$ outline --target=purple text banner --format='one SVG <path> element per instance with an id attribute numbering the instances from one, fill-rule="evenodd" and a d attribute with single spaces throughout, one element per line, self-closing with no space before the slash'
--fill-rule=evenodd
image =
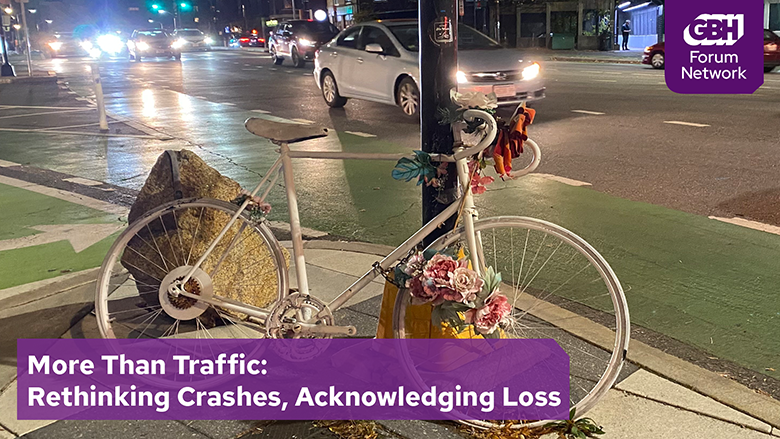
<path id="1" fill-rule="evenodd" d="M 61 340 L 19 339 L 18 344 L 18 419 L 209 419 L 213 420 L 390 419 L 475 419 L 508 420 L 567 419 L 569 407 L 569 357 L 553 340 L 376 340 L 354 339 L 313 340 Z"/>

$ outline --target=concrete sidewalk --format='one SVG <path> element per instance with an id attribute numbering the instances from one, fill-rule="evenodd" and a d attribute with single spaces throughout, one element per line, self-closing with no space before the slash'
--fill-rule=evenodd
<path id="1" fill-rule="evenodd" d="M 6 329 L 0 335 L 2 354 L 0 361 L 0 438 L 24 437 L 31 438 L 125 438 L 146 437 L 231 439 L 236 438 L 336 438 L 334 434 L 309 422 L 199 421 L 16 421 L 15 342 L 17 338 L 99 337 L 91 311 L 96 271 L 92 269 L 56 278 L 52 281 L 28 285 L 12 291 L 0 289 L 0 326 Z M 634 371 L 618 383 L 589 415 L 605 428 L 607 439 L 730 438 L 760 439 L 780 436 L 780 403 L 725 378 L 673 357 L 640 342 L 633 341 L 628 355 Z M 389 251 L 388 247 L 356 242 L 338 241 L 326 236 L 306 241 L 307 267 L 315 294 L 325 299 L 347 287 Z M 376 331 L 383 284 L 380 278 L 335 314 L 337 319 L 355 324 L 361 337 L 371 337 Z M 450 439 L 469 437 L 468 433 L 454 424 L 417 421 L 380 421 L 381 437 L 397 439 L 437 438 Z"/>

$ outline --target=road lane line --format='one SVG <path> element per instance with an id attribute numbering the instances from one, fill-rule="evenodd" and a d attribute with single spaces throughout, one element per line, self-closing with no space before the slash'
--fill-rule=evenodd
<path id="1" fill-rule="evenodd" d="M 576 113 L 578 113 L 590 115 L 603 115 L 606 113 L 593 111 L 585 110 L 571 110 L 571 112 Z"/>
<path id="2" fill-rule="evenodd" d="M 564 177 L 553 175 L 551 174 L 536 173 L 532 174 L 546 179 L 555 181 L 572 186 L 578 187 L 587 186 L 593 186 L 589 183 L 580 181 Z"/>
<path id="3" fill-rule="evenodd" d="M 618 81 L 616 80 L 609 80 L 601 79 L 597 79 L 593 81 L 598 82 L 611 83 L 615 83 Z"/>
<path id="4" fill-rule="evenodd" d="M 20 164 L 13 162 L 2 160 L 0 158 L 0 167 L 8 167 L 21 166 Z"/>
<path id="5" fill-rule="evenodd" d="M 714 216 L 710 216 L 707 218 L 715 220 L 740 226 L 773 234 L 780 235 L 780 227 L 736 217 L 730 218 L 718 217 Z"/>
<path id="6" fill-rule="evenodd" d="M 298 118 L 294 118 L 296 119 L 290 119 L 293 121 L 302 124 L 314 124 L 314 122 L 306 119 Z"/>
<path id="7" fill-rule="evenodd" d="M 104 201 L 63 190 L 40 185 L 4 176 L 0 176 L 0 184 L 3 184 L 27 190 L 69 202 L 112 214 L 125 215 L 129 212 L 128 208 L 110 203 Z"/>
<path id="8" fill-rule="evenodd" d="M 343 131 L 346 133 L 361 137 L 367 138 L 371 138 L 376 137 L 378 136 L 372 134 L 360 132 L 350 131 Z"/>
<path id="9" fill-rule="evenodd" d="M 52 130 L 41 131 L 38 129 L 24 129 L 0 128 L 0 132 L 18 132 L 25 133 L 48 134 L 60 134 L 84 136 L 105 137 L 116 137 L 133 138 L 159 140 L 168 140 L 167 136 L 164 138 L 159 136 L 145 135 L 117 134 L 110 133 L 88 132 L 69 131 L 50 129 Z"/>
<path id="10" fill-rule="evenodd" d="M 662 123 L 669 124 L 687 126 L 695 127 L 700 128 L 708 127 L 711 125 L 704 124 L 694 123 L 679 121 L 665 121 Z"/>
<path id="11" fill-rule="evenodd" d="M 259 109 L 251 110 L 251 111 L 263 114 L 270 114 L 270 111 L 263 110 Z"/>
<path id="12" fill-rule="evenodd" d="M 43 112 L 24 114 L 16 115 L 0 116 L 0 119 L 7 119 L 23 117 L 36 116 L 65 113 L 79 112 L 90 111 L 94 110 L 91 108 L 83 108 L 79 109 L 75 109 L 58 111 Z"/>

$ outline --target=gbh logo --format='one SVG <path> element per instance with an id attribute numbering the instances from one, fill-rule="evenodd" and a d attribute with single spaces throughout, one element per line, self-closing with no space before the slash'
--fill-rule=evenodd
<path id="1" fill-rule="evenodd" d="M 690 24 L 684 30 L 684 41 L 691 46 L 697 46 L 701 45 L 706 46 L 719 45 L 733 46 L 744 34 L 744 14 L 701 14 Z"/>

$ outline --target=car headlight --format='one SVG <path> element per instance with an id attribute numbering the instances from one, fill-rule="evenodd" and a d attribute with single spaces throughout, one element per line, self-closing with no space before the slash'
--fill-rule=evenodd
<path id="1" fill-rule="evenodd" d="M 62 48 L 63 44 L 62 42 L 57 41 L 53 42 L 47 43 L 52 50 L 57 51 L 58 51 Z"/>
<path id="2" fill-rule="evenodd" d="M 149 47 L 148 43 L 142 41 L 137 43 L 136 44 L 136 48 L 139 50 L 144 51 L 149 49 Z"/>
<path id="3" fill-rule="evenodd" d="M 530 80 L 535 79 L 539 75 L 541 67 L 538 63 L 533 63 L 533 64 L 523 69 L 522 74 L 522 80 Z"/>
<path id="4" fill-rule="evenodd" d="M 187 41 L 183 39 L 180 38 L 172 43 L 171 46 L 171 47 L 175 49 L 179 49 L 186 45 L 187 43 Z"/>
<path id="5" fill-rule="evenodd" d="M 98 47 L 104 52 L 115 55 L 121 52 L 123 47 L 123 44 L 121 39 L 115 35 L 110 34 L 106 34 L 98 37 L 97 42 Z"/>
<path id="6" fill-rule="evenodd" d="M 214 43 L 214 41 L 211 37 L 207 37 L 202 41 L 206 44 L 210 44 L 209 45 Z"/>
<path id="7" fill-rule="evenodd" d="M 652 48 L 651 46 L 647 46 L 644 50 L 645 52 L 649 52 L 653 49 Z"/>
<path id="8" fill-rule="evenodd" d="M 312 41 L 307 39 L 302 38 L 298 40 L 300 45 L 305 46 L 313 47 L 315 44 L 316 43 Z"/>
<path id="9" fill-rule="evenodd" d="M 80 47 L 82 47 L 85 51 L 89 52 L 92 50 L 93 46 L 91 42 L 89 41 L 83 41 L 79 43 Z"/>
<path id="10" fill-rule="evenodd" d="M 457 83 L 467 83 L 468 81 L 467 77 L 465 73 L 461 71 L 458 71 L 456 74 Z"/>

